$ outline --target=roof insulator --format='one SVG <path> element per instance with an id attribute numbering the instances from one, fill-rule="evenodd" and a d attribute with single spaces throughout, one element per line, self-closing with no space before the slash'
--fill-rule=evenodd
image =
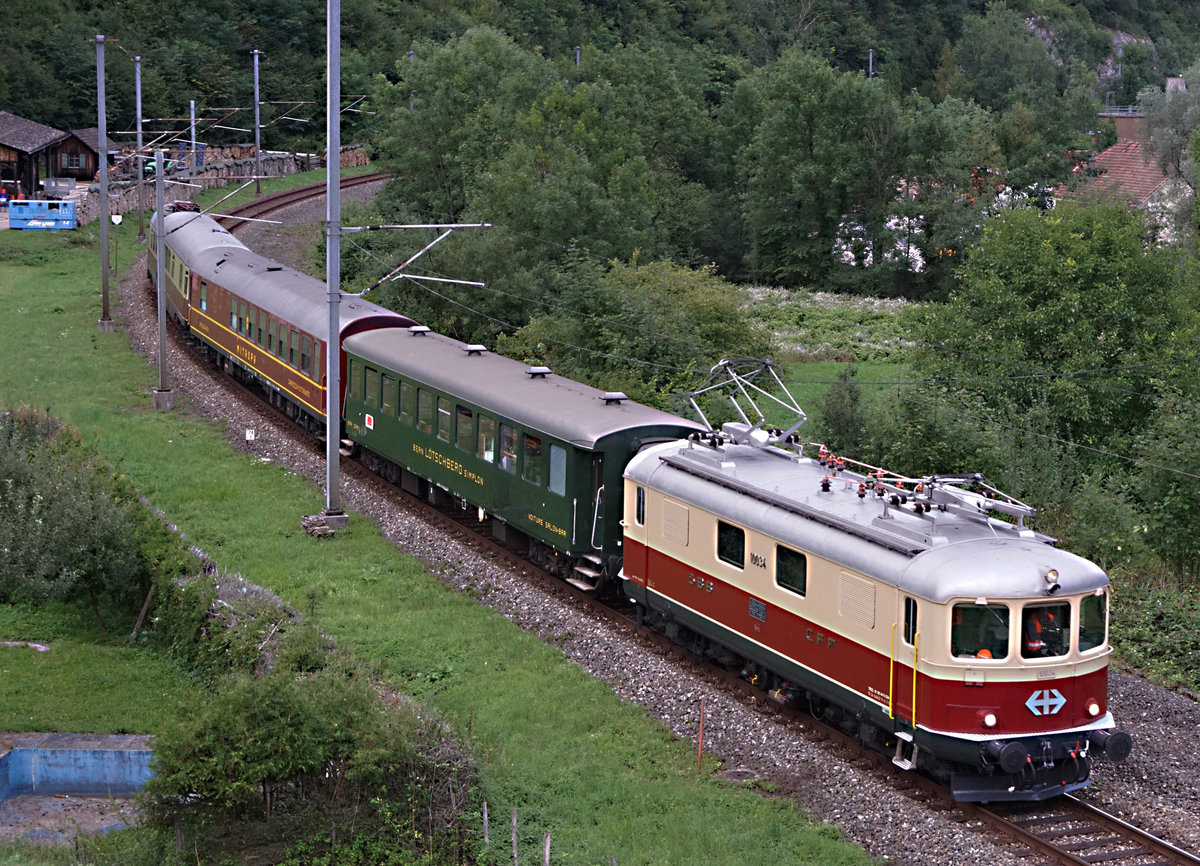
<path id="1" fill-rule="evenodd" d="M 609 392 L 605 392 L 602 397 L 606 405 L 620 405 L 622 401 L 629 399 L 625 393 L 617 391 L 611 391 Z"/>
<path id="2" fill-rule="evenodd" d="M 408 328 L 411 335 L 416 336 L 424 335 L 430 331 L 429 327 L 421 325 L 413 325 Z"/>
<path id="3" fill-rule="evenodd" d="M 552 372 L 549 367 L 541 366 L 529 366 L 526 371 L 531 378 L 544 378 Z"/>
<path id="4" fill-rule="evenodd" d="M 486 351 L 486 347 L 480 344 L 470 344 L 464 346 L 462 350 L 470 356 L 481 356 Z"/>

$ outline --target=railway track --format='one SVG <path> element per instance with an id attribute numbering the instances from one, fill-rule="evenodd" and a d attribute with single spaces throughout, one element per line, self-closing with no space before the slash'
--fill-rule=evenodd
<path id="1" fill-rule="evenodd" d="M 250 202 L 233 208 L 227 215 L 214 215 L 215 219 L 224 227 L 230 230 L 239 225 L 243 225 L 244 221 L 236 217 L 256 219 L 265 217 L 274 212 L 306 200 L 324 196 L 327 187 L 324 183 L 312 184 L 257 198 Z M 373 172 L 365 174 L 351 176 L 341 179 L 340 188 L 344 191 L 360 186 L 381 181 L 390 175 L 385 172 Z"/>
<path id="2" fill-rule="evenodd" d="M 911 798 L 931 808 L 955 812 L 963 820 L 1005 838 L 1033 864 L 1087 864 L 1093 866 L 1173 866 L 1178 863 L 1200 865 L 1200 857 L 1180 849 L 1074 796 L 1066 795 L 1046 803 L 984 804 L 953 804 L 945 787 L 920 775 L 898 772 L 886 756 L 862 746 L 851 736 L 800 709 L 777 704 L 764 693 L 734 673 L 678 651 L 680 647 L 662 635 L 638 625 L 630 609 L 600 601 L 537 568 L 515 550 L 492 537 L 492 520 L 434 487 L 427 498 L 413 496 L 356 463 L 346 465 L 348 475 L 394 498 L 398 493 L 408 507 L 434 525 L 533 580 L 553 595 L 567 598 L 627 634 L 636 634 L 651 652 L 674 654 L 708 681 L 751 702 L 763 713 L 805 727 L 813 736 L 847 752 L 855 763 L 872 768 Z M 307 199 L 324 196 L 324 184 L 316 184 L 257 200 L 232 212 L 240 216 L 262 216 Z M 384 174 L 371 174 L 343 180 L 343 189 L 380 180 Z M 316 450 L 319 446 L 313 440 L 300 436 Z M 220 377 L 225 383 L 235 384 L 233 379 Z"/>

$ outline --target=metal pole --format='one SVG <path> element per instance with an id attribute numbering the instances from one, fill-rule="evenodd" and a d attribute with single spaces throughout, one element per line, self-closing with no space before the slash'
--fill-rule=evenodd
<path id="1" fill-rule="evenodd" d="M 263 53 L 256 49 L 251 52 L 253 56 L 254 102 L 255 150 L 255 196 L 261 195 L 261 153 L 260 134 L 261 130 L 260 115 L 259 80 L 259 56 Z"/>
<path id="2" fill-rule="evenodd" d="M 195 116 L 195 99 L 190 100 L 190 136 L 191 170 L 189 174 L 194 177 L 202 166 L 197 161 L 196 121 Z M 192 186 L 188 188 L 188 194 L 189 200 L 193 199 L 197 196 L 193 192 L 196 187 Z"/>
<path id="3" fill-rule="evenodd" d="M 135 63 L 136 122 L 136 145 L 137 149 L 136 158 L 138 201 L 138 214 L 139 220 L 138 239 L 142 243 L 145 239 L 144 212 L 144 159 L 142 154 L 143 142 L 143 116 L 141 70 L 142 57 L 138 55 L 134 57 Z"/>
<path id="4" fill-rule="evenodd" d="M 173 406 L 173 394 L 167 385 L 166 332 L 165 273 L 165 184 L 166 152 L 158 149 L 155 160 L 156 169 L 155 178 L 155 241 L 156 263 L 155 273 L 157 309 L 158 345 L 158 387 L 154 389 L 153 400 L 155 408 L 160 411 L 169 411 Z"/>
<path id="5" fill-rule="evenodd" d="M 340 507 L 340 484 L 339 473 L 341 426 L 340 371 L 340 131 L 340 0 L 327 0 L 327 147 L 326 272 L 329 316 L 326 347 L 326 433 L 327 497 L 324 512 L 326 524 L 333 528 L 345 525 L 348 519 Z"/>
<path id="6" fill-rule="evenodd" d="M 104 35 L 97 35 L 94 40 L 97 48 L 97 85 L 98 141 L 100 202 L 99 207 L 101 259 L 102 314 L 97 326 L 101 332 L 112 332 L 115 328 L 110 315 L 109 296 L 109 268 L 108 245 L 109 211 L 109 191 L 107 153 L 107 129 L 106 116 L 104 51 L 105 39 Z"/>

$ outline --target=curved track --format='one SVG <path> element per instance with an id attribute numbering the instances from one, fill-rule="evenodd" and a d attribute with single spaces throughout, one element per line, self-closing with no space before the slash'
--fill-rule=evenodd
<path id="1" fill-rule="evenodd" d="M 799 709 L 774 703 L 761 691 L 733 673 L 689 655 L 684 660 L 707 679 L 732 692 L 739 693 L 762 712 L 800 722 L 814 732 L 814 736 L 851 752 L 855 761 L 874 767 L 912 798 L 938 808 L 955 810 L 964 817 L 1012 840 L 1013 844 L 1028 851 L 1030 863 L 1119 866 L 1200 866 L 1200 859 L 1074 796 L 1066 795 L 1046 803 L 985 805 L 952 803 L 947 789 L 930 779 L 897 770 L 884 755 L 862 746 L 852 737 Z M 478 518 L 476 509 L 463 502 L 438 507 L 410 494 L 355 463 L 347 467 L 358 480 L 405 499 L 406 506 L 420 512 L 427 520 L 509 565 L 557 595 L 568 597 L 626 633 L 635 633 L 657 653 L 679 648 L 665 637 L 638 624 L 629 608 L 602 602 L 539 569 L 491 536 L 491 517 Z M 316 184 L 261 198 L 232 210 L 230 215 L 261 217 L 302 201 L 325 195 L 325 184 Z M 382 180 L 388 175 L 376 172 L 342 180 L 342 189 Z M 223 378 L 227 388 L 234 384 L 232 379 Z M 301 436 L 317 448 L 316 441 Z"/>

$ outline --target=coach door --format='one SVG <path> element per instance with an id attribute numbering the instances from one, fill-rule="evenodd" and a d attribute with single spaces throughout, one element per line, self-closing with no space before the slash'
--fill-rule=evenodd
<path id="1" fill-rule="evenodd" d="M 603 459 L 603 454 L 594 454 L 592 458 L 591 476 L 592 480 L 590 486 L 593 492 L 592 515 L 592 523 L 590 535 L 590 545 L 593 550 L 601 551 L 605 535 Z"/>

